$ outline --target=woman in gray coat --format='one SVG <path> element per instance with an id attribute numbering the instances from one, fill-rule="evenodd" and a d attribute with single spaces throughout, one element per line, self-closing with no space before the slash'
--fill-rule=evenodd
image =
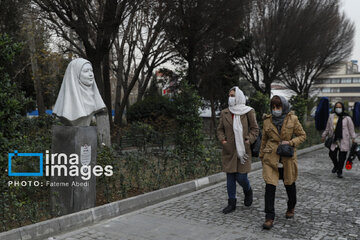
<path id="1" fill-rule="evenodd" d="M 237 87 L 233 87 L 229 93 L 229 108 L 224 109 L 221 113 L 220 120 L 217 130 L 218 139 L 220 140 L 223 146 L 222 155 L 222 163 L 224 172 L 226 172 L 227 178 L 228 206 L 223 209 L 224 214 L 230 213 L 236 209 L 236 181 L 242 186 L 245 197 L 244 202 L 244 206 L 250 206 L 253 200 L 252 191 L 247 175 L 251 168 L 251 144 L 255 142 L 258 134 L 259 130 L 254 109 L 245 105 L 246 100 L 242 91 Z"/>
<path id="2" fill-rule="evenodd" d="M 337 102 L 334 107 L 334 113 L 330 114 L 327 123 L 326 128 L 322 135 L 322 141 L 324 142 L 326 137 L 333 137 L 333 142 L 330 148 L 329 155 L 332 161 L 334 166 L 331 173 L 337 173 L 338 178 L 342 178 L 342 172 L 346 158 L 347 154 L 351 147 L 350 141 L 355 142 L 356 135 L 354 129 L 354 125 L 351 118 L 345 111 L 344 104 L 340 102 Z"/>

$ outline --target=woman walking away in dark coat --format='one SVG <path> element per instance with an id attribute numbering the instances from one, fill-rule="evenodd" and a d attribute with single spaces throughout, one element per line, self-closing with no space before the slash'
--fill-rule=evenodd
<path id="1" fill-rule="evenodd" d="M 250 145 L 256 141 L 259 130 L 254 109 L 245 105 L 246 99 L 242 91 L 237 87 L 233 87 L 229 93 L 229 108 L 224 109 L 221 113 L 220 120 L 217 130 L 218 139 L 220 140 L 223 146 L 222 155 L 222 161 L 223 169 L 227 176 L 228 206 L 223 209 L 224 214 L 230 213 L 236 209 L 236 181 L 242 186 L 245 197 L 244 202 L 244 206 L 251 206 L 253 199 L 253 193 L 247 175 L 251 168 L 251 149 Z"/>
<path id="2" fill-rule="evenodd" d="M 351 147 L 350 141 L 355 142 L 356 135 L 353 122 L 351 118 L 345 111 L 344 104 L 340 102 L 337 102 L 334 107 L 334 113 L 330 114 L 328 119 L 326 128 L 322 135 L 322 141 L 324 142 L 326 137 L 334 138 L 330 148 L 329 155 L 333 163 L 332 173 L 337 173 L 338 178 L 343 178 L 342 172 L 347 154 Z"/>

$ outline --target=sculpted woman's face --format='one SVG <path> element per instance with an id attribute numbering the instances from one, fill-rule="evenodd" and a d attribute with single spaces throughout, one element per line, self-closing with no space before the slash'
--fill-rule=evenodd
<path id="1" fill-rule="evenodd" d="M 94 82 L 95 79 L 94 78 L 93 69 L 90 63 L 85 63 L 82 68 L 81 70 L 80 77 L 80 82 L 87 86 L 91 86 Z"/>

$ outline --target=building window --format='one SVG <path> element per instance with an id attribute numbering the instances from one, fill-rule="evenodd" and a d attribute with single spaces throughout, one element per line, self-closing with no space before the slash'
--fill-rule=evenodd
<path id="1" fill-rule="evenodd" d="M 339 93 L 340 92 L 340 88 L 322 88 L 322 90 L 320 90 L 324 93 Z"/>
<path id="2" fill-rule="evenodd" d="M 352 81 L 354 83 L 360 83 L 360 78 L 353 78 Z"/>
<path id="3" fill-rule="evenodd" d="M 341 83 L 351 83 L 351 78 L 342 78 L 341 81 Z"/>
<path id="4" fill-rule="evenodd" d="M 338 78 L 333 78 L 335 79 L 331 79 L 331 83 L 334 84 L 339 84 L 340 83 L 340 79 Z"/>
<path id="5" fill-rule="evenodd" d="M 342 90 L 339 92 L 346 93 L 359 93 L 360 91 L 360 87 L 345 87 L 347 88 L 343 88 L 339 89 Z"/>

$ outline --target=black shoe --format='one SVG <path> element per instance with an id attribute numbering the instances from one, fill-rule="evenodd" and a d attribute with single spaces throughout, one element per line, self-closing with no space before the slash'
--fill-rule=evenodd
<path id="1" fill-rule="evenodd" d="M 337 173 L 337 177 L 339 178 L 343 178 L 343 177 L 342 173 Z"/>
<path id="2" fill-rule="evenodd" d="M 251 206 L 253 201 L 253 192 L 251 187 L 248 191 L 245 191 L 244 189 L 244 194 L 245 196 L 244 201 L 244 205 L 247 206 Z"/>
<path id="3" fill-rule="evenodd" d="M 236 207 L 236 199 L 228 199 L 228 206 L 224 208 L 222 212 L 225 214 L 231 213 L 231 212 L 235 211 Z"/>
<path id="4" fill-rule="evenodd" d="M 337 170 L 335 166 L 332 170 L 332 173 L 336 173 L 337 171 Z"/>

